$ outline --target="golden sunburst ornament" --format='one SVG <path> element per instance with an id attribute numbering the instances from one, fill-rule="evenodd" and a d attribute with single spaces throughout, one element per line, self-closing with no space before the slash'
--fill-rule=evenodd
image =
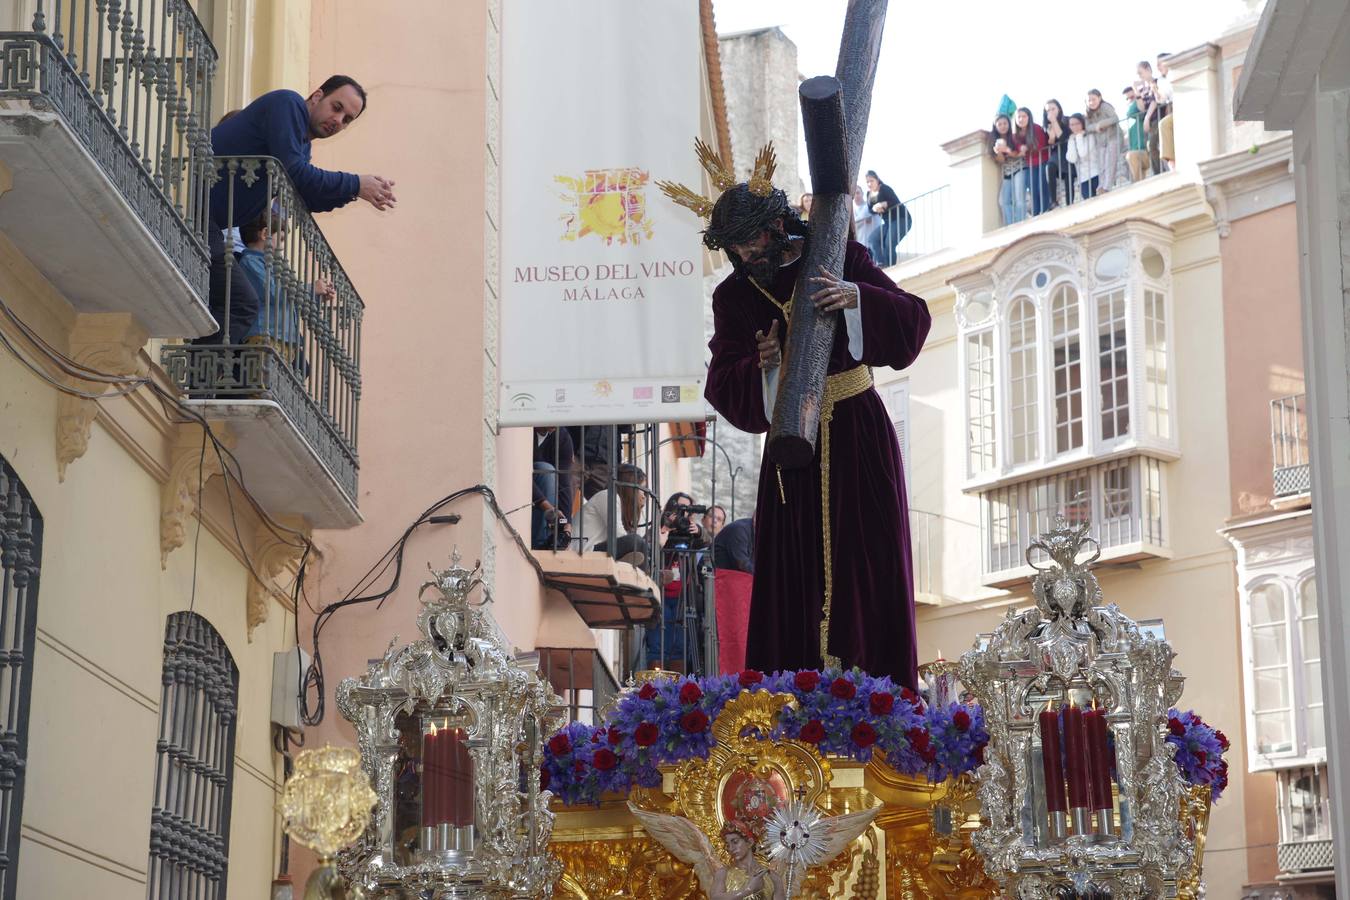
<path id="1" fill-rule="evenodd" d="M 695 138 L 695 152 L 700 164 L 707 173 L 713 185 L 720 194 L 735 187 L 737 183 L 732 170 L 717 152 L 700 139 Z M 665 196 L 677 204 L 690 209 L 706 220 L 710 217 L 716 201 L 684 185 L 669 181 L 656 181 L 657 185 Z M 770 142 L 759 151 L 747 185 L 750 191 L 758 196 L 767 197 L 774 191 L 772 179 L 776 169 L 776 154 Z"/>

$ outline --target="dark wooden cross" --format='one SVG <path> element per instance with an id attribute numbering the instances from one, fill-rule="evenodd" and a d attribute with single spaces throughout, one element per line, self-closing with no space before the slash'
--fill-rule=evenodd
<path id="1" fill-rule="evenodd" d="M 806 467 L 814 457 L 827 369 L 835 336 L 838 313 L 818 313 L 809 297 L 819 285 L 808 280 L 818 275 L 822 267 L 841 278 L 845 249 L 853 214 L 852 193 L 860 165 L 888 0 L 849 0 L 835 77 L 821 76 L 805 80 L 799 88 L 813 199 L 810 226 L 794 294 L 784 362 L 767 449 L 772 461 L 786 468 Z"/>

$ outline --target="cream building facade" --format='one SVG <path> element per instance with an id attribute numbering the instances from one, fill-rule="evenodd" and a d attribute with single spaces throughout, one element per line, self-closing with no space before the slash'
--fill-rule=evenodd
<path id="1" fill-rule="evenodd" d="M 1059 514 L 1091 526 L 1103 552 L 1098 571 L 1105 597 L 1134 618 L 1163 628 L 1187 682 L 1180 708 L 1193 708 L 1229 735 L 1230 786 L 1213 811 L 1205 857 L 1209 897 L 1320 897 L 1330 864 L 1329 833 L 1307 833 L 1300 804 L 1317 779 L 1298 781 L 1325 758 L 1325 741 L 1309 726 L 1318 698 L 1303 689 L 1317 673 L 1317 646 L 1307 644 L 1312 541 L 1288 537 L 1307 523 L 1308 490 L 1280 475 L 1298 453 L 1297 396 L 1303 394 L 1289 137 L 1233 120 L 1230 105 L 1255 27 L 1254 18 L 1214 41 L 1171 57 L 1179 166 L 1174 170 L 1009 227 L 998 227 L 998 177 L 981 131 L 950 142 L 954 220 L 947 224 L 950 248 L 903 261 L 888 274 L 929 302 L 935 321 L 924 351 L 910 370 L 880 376 L 878 386 L 905 441 L 919 611 L 920 658 L 957 657 L 1010 610 L 1029 604 L 1028 543 Z M 1268 559 L 1252 543 L 1280 540 L 1277 604 Z"/>

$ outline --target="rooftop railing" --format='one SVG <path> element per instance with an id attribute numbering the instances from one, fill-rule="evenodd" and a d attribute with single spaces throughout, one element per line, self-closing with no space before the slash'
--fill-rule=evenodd
<path id="1" fill-rule="evenodd" d="M 248 216 L 250 201 L 261 197 L 265 207 L 255 221 L 267 230 L 261 247 L 236 246 L 236 254 L 226 253 L 223 328 L 219 345 L 173 345 L 163 349 L 162 362 L 175 384 L 191 398 L 211 400 L 271 400 L 277 402 L 352 499 L 356 496 L 358 415 L 361 392 L 360 357 L 363 302 L 279 161 L 269 157 L 216 157 L 216 176 L 226 182 L 227 244 L 255 223 L 235 219 Z M 259 300 L 256 324 L 244 335 L 229 332 L 234 280 L 250 278 Z"/>
<path id="2" fill-rule="evenodd" d="M 211 87 L 218 55 L 187 0 L 37 0 L 30 32 L 0 32 L 0 101 L 21 101 L 37 112 L 58 112 L 188 282 L 205 299 L 208 287 L 206 183 L 209 176 Z"/>
<path id="3" fill-rule="evenodd" d="M 1271 427 L 1273 462 L 1273 493 L 1277 498 L 1309 493 L 1311 485 L 1306 406 L 1306 395 L 1298 394 L 1271 400 Z"/>

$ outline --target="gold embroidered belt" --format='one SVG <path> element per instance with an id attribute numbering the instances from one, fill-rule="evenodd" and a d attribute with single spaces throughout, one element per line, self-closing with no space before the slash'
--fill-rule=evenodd
<path id="1" fill-rule="evenodd" d="M 830 426 L 833 416 L 835 404 L 858 395 L 870 389 L 874 383 L 871 368 L 861 365 L 847 371 L 827 376 L 820 414 L 822 532 L 823 546 L 824 586 L 823 616 L 820 628 L 820 644 L 822 661 L 825 666 L 840 666 L 840 660 L 827 652 L 832 606 L 832 540 L 830 490 Z"/>

